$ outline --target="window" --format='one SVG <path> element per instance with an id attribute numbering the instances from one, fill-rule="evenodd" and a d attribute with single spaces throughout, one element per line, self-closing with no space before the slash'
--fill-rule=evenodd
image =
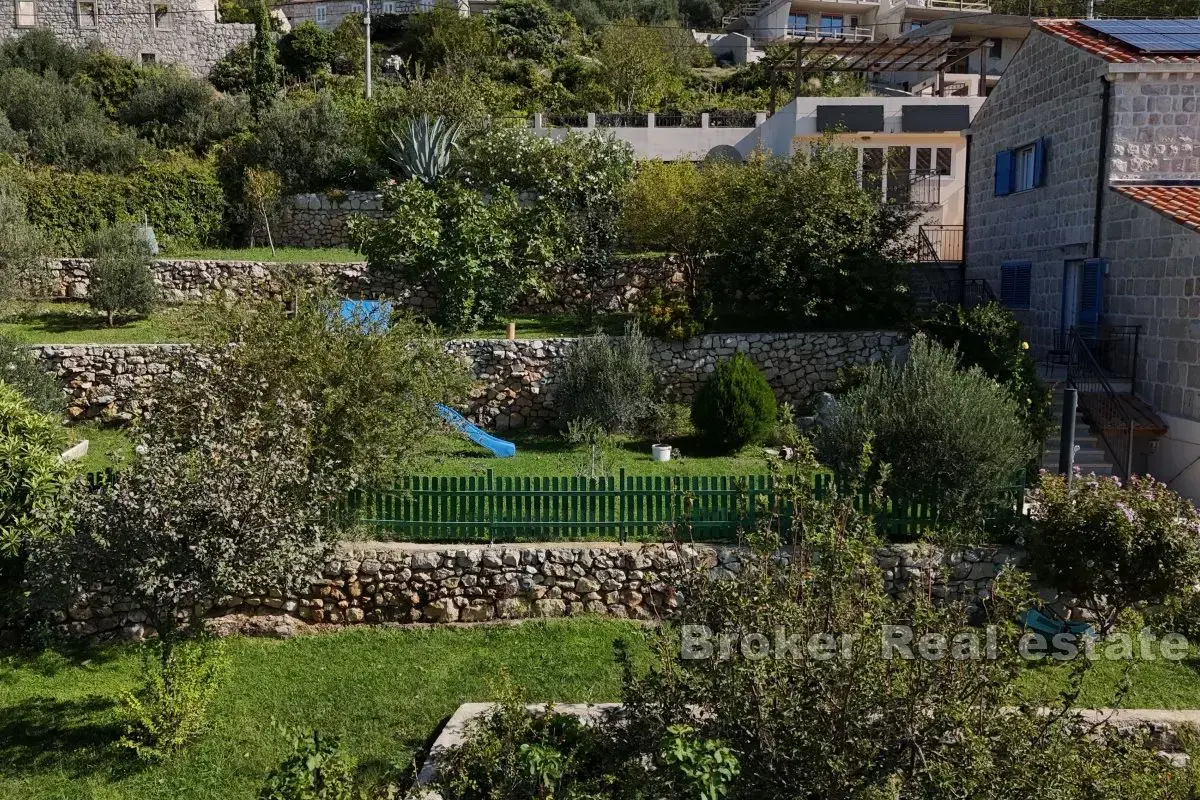
<path id="1" fill-rule="evenodd" d="M 315 21 L 319 23 L 325 22 L 327 18 L 327 10 L 325 6 L 315 6 Z"/>
<path id="2" fill-rule="evenodd" d="M 97 27 L 97 15 L 96 2 L 93 0 L 81 0 L 76 6 L 78 27 L 93 29 Z"/>
<path id="3" fill-rule="evenodd" d="M 844 29 L 844 19 L 842 15 L 821 15 L 820 20 L 820 33 L 823 35 L 838 35 L 842 33 Z"/>
<path id="4" fill-rule="evenodd" d="M 803 33 L 808 29 L 809 23 L 809 18 L 807 14 L 791 14 L 788 20 L 788 30 L 792 33 Z"/>
<path id="5" fill-rule="evenodd" d="M 363 5 L 359 3 L 355 3 L 351 5 L 351 13 L 363 13 Z"/>
<path id="6" fill-rule="evenodd" d="M 931 148 L 918 148 L 916 151 L 916 157 L 915 170 L 919 173 L 928 173 L 932 171 L 932 152 Z"/>
<path id="7" fill-rule="evenodd" d="M 952 173 L 952 148 L 936 148 L 936 173 L 940 176 L 950 176 Z"/>
<path id="8" fill-rule="evenodd" d="M 997 152 L 995 160 L 995 176 L 994 195 L 1001 196 L 1030 190 L 1044 185 L 1046 176 L 1048 140 L 1043 138 L 1031 143 L 1014 149 Z"/>
<path id="9" fill-rule="evenodd" d="M 154 30 L 170 30 L 172 27 L 168 4 L 159 0 L 152 0 L 150 7 L 152 26 Z"/>
<path id="10" fill-rule="evenodd" d="M 922 27 L 922 23 L 919 21 L 910 21 L 908 24 L 908 30 L 912 31 L 920 29 Z"/>
<path id="11" fill-rule="evenodd" d="M 385 2 L 382 4 L 383 14 L 390 14 L 395 13 L 395 9 L 396 7 L 394 2 Z"/>
<path id="12" fill-rule="evenodd" d="M 988 58 L 997 60 L 1001 59 L 1003 54 L 1003 40 L 999 39 L 991 39 L 989 54 Z"/>
<path id="13" fill-rule="evenodd" d="M 15 5 L 15 23 L 16 27 L 33 27 L 37 24 L 35 0 L 16 0 Z"/>
<path id="14" fill-rule="evenodd" d="M 156 62 L 156 57 L 155 53 L 149 52 L 144 52 L 139 55 L 139 63 L 142 65 L 154 65 Z"/>
<path id="15" fill-rule="evenodd" d="M 1032 261 L 1012 261 L 1003 263 L 1001 267 L 1001 304 L 1010 309 L 1029 309 L 1031 305 L 1031 287 Z"/>

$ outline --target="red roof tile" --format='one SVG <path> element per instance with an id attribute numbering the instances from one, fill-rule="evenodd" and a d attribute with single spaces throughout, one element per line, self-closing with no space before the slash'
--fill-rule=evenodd
<path id="1" fill-rule="evenodd" d="M 1134 185 L 1132 186 L 1113 186 L 1115 191 L 1135 201 L 1143 204 L 1194 230 L 1200 230 L 1200 186 L 1164 186 Z"/>
<path id="2" fill-rule="evenodd" d="M 1200 55 L 1178 54 L 1144 54 L 1136 49 L 1084 27 L 1078 20 L 1064 19 L 1038 19 L 1033 22 L 1040 29 L 1090 53 L 1113 63 L 1200 64 Z"/>

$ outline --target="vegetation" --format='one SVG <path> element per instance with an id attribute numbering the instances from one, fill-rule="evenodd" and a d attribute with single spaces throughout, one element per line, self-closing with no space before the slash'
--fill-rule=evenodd
<path id="1" fill-rule="evenodd" d="M 816 442 L 820 459 L 845 480 L 861 479 L 861 453 L 869 447 L 878 462 L 872 478 L 880 477 L 882 464 L 890 470 L 885 482 L 892 497 L 917 498 L 936 503 L 943 526 L 960 526 L 972 537 L 1004 488 L 1016 483 L 1030 456 L 1032 447 L 1021 406 L 999 384 L 977 367 L 960 370 L 957 355 L 920 335 L 913 337 L 907 362 L 874 364 L 861 375 L 861 383 L 839 397 L 837 408 L 829 425 L 818 428 Z"/>
<path id="2" fill-rule="evenodd" d="M 136 226 L 126 223 L 102 228 L 89 238 L 84 250 L 85 255 L 93 259 L 89 275 L 88 302 L 90 306 L 106 315 L 110 328 L 119 312 L 132 312 L 144 315 L 150 313 L 157 296 L 157 288 L 150 269 L 151 253 L 145 238 Z"/>
<path id="3" fill-rule="evenodd" d="M 50 243 L 45 233 L 26 219 L 26 205 L 15 186 L 0 186 L 0 304 L 18 296 L 30 293 L 37 293 L 46 279 L 48 257 L 50 253 Z"/>
<path id="4" fill-rule="evenodd" d="M 753 443 L 761 443 L 773 428 L 778 413 L 774 393 L 762 373 L 745 354 L 739 352 L 719 363 L 697 393 L 692 408 L 692 420 L 701 435 L 727 451 L 732 451 Z"/>
<path id="5" fill-rule="evenodd" d="M 1075 478 L 1070 487 L 1062 476 L 1046 474 L 1031 499 L 1033 529 L 1028 542 L 1040 579 L 1076 597 L 1106 632 L 1113 627 L 1124 612 L 1161 603 L 1192 589 L 1200 578 L 1200 515 L 1193 504 L 1151 477 L 1132 476 L 1124 486 L 1115 478 L 1092 476 Z"/>
<path id="6" fill-rule="evenodd" d="M 556 401 L 562 424 L 578 423 L 585 420 L 595 423 L 607 433 L 633 432 L 650 413 L 655 387 L 654 372 L 650 357 L 650 344 L 641 334 L 635 323 L 629 323 L 622 337 L 609 337 L 603 334 L 580 339 L 569 350 L 557 377 Z"/>
<path id="7" fill-rule="evenodd" d="M 64 393 L 57 380 L 45 371 L 29 350 L 10 337 L 0 335 L 0 381 L 19 392 L 35 411 L 50 416 L 56 416 L 62 412 L 64 404 Z"/>
<path id="8" fill-rule="evenodd" d="M 201 306 L 162 307 L 145 317 L 116 317 L 111 327 L 106 314 L 94 312 L 85 302 L 50 303 L 30 303 L 15 304 L 8 312 L 0 314 L 0 335 L 20 344 L 129 344 L 185 342 L 198 336 L 197 319 L 204 314 Z"/>

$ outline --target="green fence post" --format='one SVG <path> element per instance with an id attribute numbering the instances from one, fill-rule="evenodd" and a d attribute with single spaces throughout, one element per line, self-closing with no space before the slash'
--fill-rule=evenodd
<path id="1" fill-rule="evenodd" d="M 489 540 L 490 544 L 495 544 L 495 500 L 493 476 L 493 470 L 489 467 L 486 474 L 487 489 L 488 509 L 487 515 Z"/>
<path id="2" fill-rule="evenodd" d="M 625 470 L 622 466 L 619 471 L 617 493 L 618 491 L 619 518 L 619 541 L 623 546 L 627 541 L 626 514 L 625 479 Z"/>

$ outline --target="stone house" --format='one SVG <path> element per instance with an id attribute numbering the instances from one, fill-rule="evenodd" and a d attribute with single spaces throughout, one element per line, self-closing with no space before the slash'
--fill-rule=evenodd
<path id="1" fill-rule="evenodd" d="M 371 15 L 375 18 L 385 15 L 407 15 L 432 10 L 439 0 L 286 0 L 279 8 L 293 29 L 304 22 L 312 22 L 322 29 L 333 31 L 350 15 L 364 15 L 368 1 Z M 471 13 L 483 13 L 494 4 L 494 0 L 442 0 L 442 2 L 458 9 L 460 15 L 466 16 Z"/>
<path id="2" fill-rule="evenodd" d="M 254 33 L 253 25 L 220 22 L 215 0 L 13 0 L 13 12 L 0 26 L 0 34 L 14 39 L 35 28 L 49 29 L 60 41 L 79 47 L 95 42 L 116 55 L 126 57 L 143 64 L 158 63 L 180 64 L 196 75 L 205 75 L 217 61 L 237 45 L 249 41 Z"/>
<path id="3" fill-rule="evenodd" d="M 1082 20 L 1040 20 L 970 127 L 964 276 L 968 282 L 984 282 L 1021 320 L 1036 356 L 1049 363 L 1069 364 L 1066 380 L 1079 385 L 1081 401 L 1102 404 L 1084 410 L 1122 472 L 1147 470 L 1194 499 L 1200 499 L 1200 228 L 1200 53 L 1147 51 L 1100 32 Z"/>

